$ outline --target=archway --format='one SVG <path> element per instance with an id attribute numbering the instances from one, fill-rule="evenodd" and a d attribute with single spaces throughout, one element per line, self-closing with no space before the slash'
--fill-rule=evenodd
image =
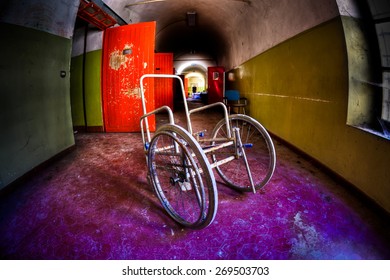
<path id="1" fill-rule="evenodd" d="M 188 95 L 192 96 L 194 93 L 198 94 L 201 92 L 205 92 L 206 90 L 206 78 L 204 73 L 198 72 L 194 70 L 194 71 L 189 73 L 185 75 L 185 78 L 188 82 L 188 89 L 190 94 Z"/>

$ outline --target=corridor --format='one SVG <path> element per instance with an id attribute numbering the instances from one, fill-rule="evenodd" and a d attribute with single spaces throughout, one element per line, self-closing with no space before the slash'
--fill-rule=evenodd
<path id="1" fill-rule="evenodd" d="M 340 260 L 390 260 L 390 52 L 390 2 L 386 0 L 83 0 L 35 1 L 0 1 L 0 100 L 0 259 L 129 260 L 210 260 Z M 142 115 L 161 106 L 169 106 L 174 112 L 179 124 L 183 123 L 182 100 L 188 98 L 191 106 L 226 101 L 228 91 L 244 102 L 245 113 L 263 125 L 273 138 L 276 150 L 276 169 L 269 183 L 257 193 L 239 193 L 227 187 L 216 174 L 218 193 L 218 211 L 212 224 L 201 230 L 183 229 L 167 215 L 146 179 L 145 157 L 142 151 L 139 121 Z M 216 110 L 194 117 L 195 126 L 210 131 L 221 117 Z M 178 83 L 162 82 L 158 79 L 139 84 L 144 74 L 173 74 L 184 84 L 182 97 Z M 183 172 L 168 182 L 174 183 L 188 175 Z M 156 126 L 163 124 L 166 118 L 158 115 Z M 142 94 L 146 96 L 146 109 L 141 104 Z"/>

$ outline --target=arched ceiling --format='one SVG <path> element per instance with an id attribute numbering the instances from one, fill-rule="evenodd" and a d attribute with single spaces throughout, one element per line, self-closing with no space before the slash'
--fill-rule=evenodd
<path id="1" fill-rule="evenodd" d="M 212 59 L 215 63 L 223 66 L 228 70 L 238 67 L 246 61 L 290 38 L 336 17 L 340 16 L 339 7 L 349 13 L 350 9 L 348 5 L 351 0 L 211 0 L 84 0 L 88 2 L 92 1 L 96 4 L 121 18 L 118 22 L 122 24 L 127 24 L 151 21 L 156 21 L 156 52 L 174 52 L 175 61 L 184 61 L 183 57 L 196 56 L 200 60 L 197 64 L 203 67 Z M 35 0 L 28 1 L 0 1 L 0 14 L 5 22 L 42 30 L 50 33 L 68 38 L 73 38 L 75 54 L 79 52 L 78 45 L 83 46 L 84 34 L 79 34 L 74 20 L 81 0 L 51 1 Z M 89 30 L 88 41 L 88 48 L 92 51 L 94 46 L 101 48 L 102 36 L 93 30 Z M 195 14 L 196 19 L 193 27 L 188 24 L 187 13 Z"/>
<path id="2" fill-rule="evenodd" d="M 216 62 L 226 51 L 226 47 L 230 42 L 229 30 L 231 30 L 232 19 L 236 17 L 236 14 L 242 13 L 246 9 L 250 9 L 252 1 L 248 0 L 149 0 L 106 0 L 105 3 L 109 6 L 128 23 L 135 23 L 149 21 L 156 21 L 157 25 L 156 38 L 156 51 L 161 52 L 173 52 L 176 57 L 183 54 L 194 53 L 202 53 L 212 57 Z"/>
<path id="3" fill-rule="evenodd" d="M 335 17 L 339 15 L 337 1 L 343 2 L 348 0 L 259 0 L 91 0 L 107 7 L 121 18 L 125 24 L 155 21 L 157 27 L 155 52 L 173 52 L 175 61 L 183 61 L 184 56 L 195 55 L 204 59 L 198 65 L 206 64 L 212 60 L 214 65 L 222 65 L 228 70 L 238 67 L 242 63 L 264 51 L 300 33 Z M 194 20 L 188 18 L 189 14 L 193 16 Z"/>

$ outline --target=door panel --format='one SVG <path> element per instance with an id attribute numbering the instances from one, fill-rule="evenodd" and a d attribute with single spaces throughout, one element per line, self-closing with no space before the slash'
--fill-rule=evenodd
<path id="1" fill-rule="evenodd" d="M 102 90 L 104 123 L 106 132 L 136 132 L 140 131 L 140 117 L 143 113 L 142 108 L 139 83 L 141 75 L 146 74 L 154 73 L 154 58 L 155 36 L 156 22 L 148 22 L 146 23 L 135 24 L 106 29 L 104 33 L 103 46 L 102 77 Z M 145 93 L 147 112 L 154 109 L 154 81 L 149 79 L 145 85 Z M 149 124 L 152 130 L 156 129 L 154 118 L 149 118 Z"/>
<path id="2" fill-rule="evenodd" d="M 208 102 L 209 104 L 217 102 L 222 102 L 223 100 L 224 84 L 224 67 L 209 67 L 208 70 Z"/>
<path id="3" fill-rule="evenodd" d="M 173 79 L 167 78 L 155 78 L 155 107 L 158 108 L 165 105 L 169 106 L 173 111 Z M 173 53 L 155 53 L 155 74 L 173 74 Z"/>

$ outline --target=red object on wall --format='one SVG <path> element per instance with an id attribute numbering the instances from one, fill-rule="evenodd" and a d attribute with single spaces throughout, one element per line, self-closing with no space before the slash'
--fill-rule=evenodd
<path id="1" fill-rule="evenodd" d="M 173 111 L 173 101 L 174 97 L 173 90 L 173 79 L 169 78 L 155 78 L 155 107 L 158 108 L 165 105 L 169 106 Z M 174 74 L 173 65 L 173 53 L 155 53 L 155 74 Z"/>
<path id="2" fill-rule="evenodd" d="M 115 25 L 117 23 L 116 20 L 109 15 L 97 5 L 95 3 L 84 0 L 81 0 L 77 16 L 94 25 L 100 29 L 105 31 L 105 29 Z"/>
<path id="3" fill-rule="evenodd" d="M 184 85 L 185 95 L 187 99 L 188 97 L 188 90 L 189 80 L 187 77 L 186 79 L 184 75 L 180 76 L 182 77 L 182 80 L 184 80 Z"/>
<path id="4" fill-rule="evenodd" d="M 136 132 L 140 131 L 140 118 L 143 114 L 142 109 L 140 90 L 140 79 L 143 74 L 147 74 L 154 73 L 154 58 L 155 36 L 156 22 L 147 22 L 106 29 L 104 33 L 103 45 L 102 74 L 102 91 L 104 123 L 106 132 Z M 154 109 L 154 83 L 153 79 L 148 79 L 144 84 L 146 104 L 148 112 Z M 155 129 L 155 122 L 154 118 L 150 118 L 149 123 L 151 131 Z"/>
<path id="5" fill-rule="evenodd" d="M 224 67 L 218 67 L 208 67 L 208 104 L 214 103 L 217 102 L 222 102 L 223 100 L 224 88 L 224 74 L 225 70 Z"/>

